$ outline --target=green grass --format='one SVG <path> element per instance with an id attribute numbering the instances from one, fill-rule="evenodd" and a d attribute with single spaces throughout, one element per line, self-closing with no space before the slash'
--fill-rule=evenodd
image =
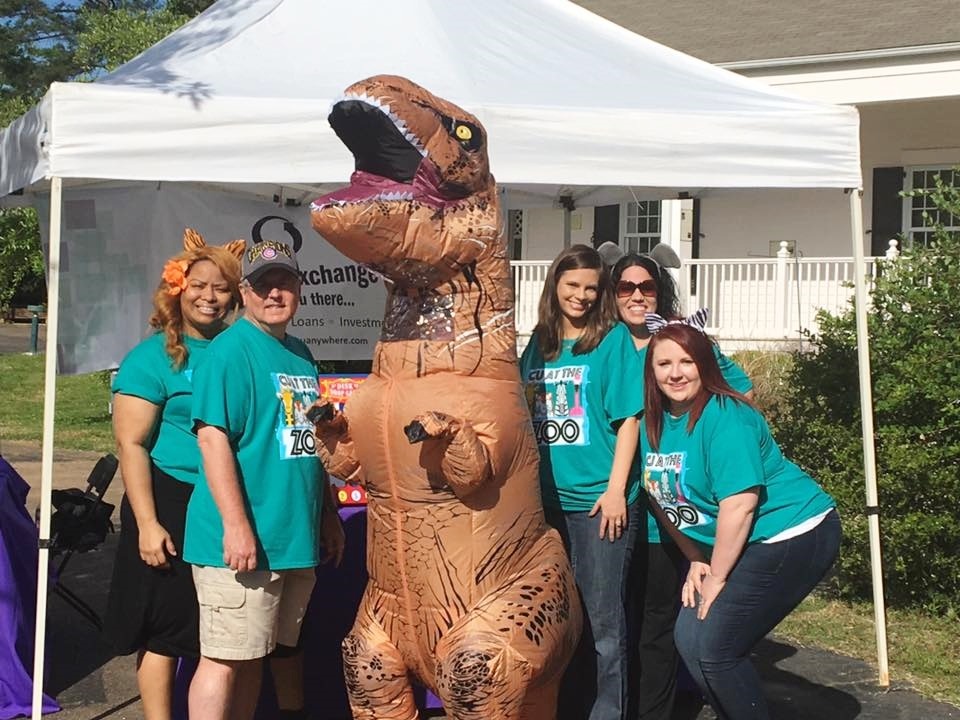
<path id="1" fill-rule="evenodd" d="M 955 618 L 937 618 L 915 611 L 887 610 L 887 637 L 890 678 L 893 685 L 911 685 L 924 696 L 960 706 L 960 622 Z M 803 646 L 821 648 L 861 659 L 876 667 L 877 654 L 872 605 L 866 602 L 853 604 L 811 595 L 777 627 L 775 634 Z"/>
<path id="2" fill-rule="evenodd" d="M 95 451 L 99 453 L 111 451 L 114 447 L 108 404 L 110 399 L 108 383 L 101 372 L 86 375 L 58 377 L 54 443 L 57 448 Z M 43 389 L 44 357 L 15 354 L 0 355 L 0 397 L 4 398 L 0 406 L 0 439 L 42 442 Z"/>

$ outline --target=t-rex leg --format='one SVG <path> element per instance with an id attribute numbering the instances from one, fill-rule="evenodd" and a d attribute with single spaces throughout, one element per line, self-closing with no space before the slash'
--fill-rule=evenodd
<path id="1" fill-rule="evenodd" d="M 582 619 L 574 583 L 558 542 L 545 543 L 531 559 L 529 568 L 517 576 L 511 585 L 493 592 L 445 634 L 436 649 L 437 666 L 436 686 L 448 717 L 457 720 L 554 720 L 560 679 L 579 639 Z"/>
<path id="2" fill-rule="evenodd" d="M 317 442 L 317 453 L 326 470 L 335 477 L 347 482 L 362 483 L 363 479 L 360 464 L 355 455 L 354 446 L 346 417 L 334 408 L 331 403 L 318 401 L 307 412 L 307 418 L 314 423 L 314 432 Z"/>
<path id="3" fill-rule="evenodd" d="M 399 652 L 373 615 L 366 611 L 366 597 L 353 627 L 342 643 L 342 651 L 345 681 L 354 720 L 417 720 L 419 716 L 415 703 L 406 667 Z"/>

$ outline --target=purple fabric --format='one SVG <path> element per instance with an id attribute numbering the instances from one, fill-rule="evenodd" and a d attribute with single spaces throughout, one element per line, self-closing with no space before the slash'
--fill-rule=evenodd
<path id="1" fill-rule="evenodd" d="M 31 714 L 33 686 L 27 667 L 32 669 L 38 557 L 38 531 L 25 506 L 29 486 L 5 459 L 0 456 L 0 720 Z M 61 708 L 51 699 L 44 694 L 42 709 L 44 713 L 55 712 Z"/>

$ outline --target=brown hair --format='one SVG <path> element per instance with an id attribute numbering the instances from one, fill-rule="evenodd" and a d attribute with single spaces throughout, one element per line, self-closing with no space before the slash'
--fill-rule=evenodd
<path id="1" fill-rule="evenodd" d="M 600 255 L 594 248 L 579 243 L 562 251 L 554 260 L 547 272 L 538 307 L 538 323 L 533 332 L 543 359 L 550 361 L 559 356 L 563 338 L 563 318 L 557 297 L 557 285 L 562 274 L 568 270 L 585 269 L 597 270 L 599 275 L 597 300 L 586 313 L 587 325 L 572 349 L 575 356 L 589 352 L 596 348 L 617 322 L 617 313 L 607 269 Z"/>
<path id="2" fill-rule="evenodd" d="M 207 260 L 217 266 L 229 286 L 234 308 L 240 303 L 239 287 L 241 271 L 240 259 L 246 246 L 244 240 L 235 240 L 223 246 L 207 246 L 200 235 L 191 229 L 186 229 L 184 236 L 184 252 L 171 258 L 171 261 L 186 263 L 185 275 L 189 276 L 190 268 L 198 261 Z M 181 293 L 171 293 L 171 285 L 166 279 L 162 279 L 153 296 L 154 310 L 148 322 L 151 327 L 166 335 L 165 349 L 170 358 L 175 369 L 181 368 L 186 361 L 188 353 L 183 341 L 183 319 L 180 305 Z"/>
<path id="3" fill-rule="evenodd" d="M 696 365 L 700 376 L 701 388 L 690 409 L 687 430 L 689 435 L 701 415 L 705 406 L 712 396 L 727 398 L 755 407 L 749 399 L 729 386 L 723 376 L 716 358 L 713 344 L 707 335 L 688 325 L 674 322 L 664 327 L 652 336 L 646 355 L 644 371 L 644 410 L 647 435 L 653 450 L 658 451 L 663 428 L 663 416 L 668 407 L 668 400 L 657 384 L 653 362 L 655 347 L 666 340 L 674 341 L 689 355 Z"/>

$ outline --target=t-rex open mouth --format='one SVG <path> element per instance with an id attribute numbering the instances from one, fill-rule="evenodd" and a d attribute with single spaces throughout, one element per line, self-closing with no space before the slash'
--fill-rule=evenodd
<path id="1" fill-rule="evenodd" d="M 347 95 L 332 106 L 329 121 L 335 132 L 354 155 L 356 168 L 347 187 L 316 199 L 312 204 L 314 210 L 329 206 L 375 201 L 416 201 L 438 208 L 455 198 L 445 197 L 439 186 L 441 180 L 436 168 L 428 158 L 422 142 L 387 105 L 368 95 Z"/>

